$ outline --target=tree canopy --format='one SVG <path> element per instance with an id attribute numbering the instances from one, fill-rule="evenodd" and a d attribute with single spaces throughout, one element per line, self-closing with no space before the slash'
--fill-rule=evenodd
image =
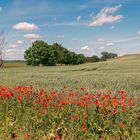
<path id="1" fill-rule="evenodd" d="M 27 65 L 39 66 L 41 64 L 43 65 L 54 66 L 58 64 L 68 64 L 72 65 L 81 64 L 85 62 L 85 56 L 82 54 L 77 54 L 74 52 L 72 52 L 67 49 L 61 46 L 63 45 L 56 43 L 52 44 L 54 45 L 49 45 L 45 42 L 40 40 L 36 40 L 38 41 L 33 42 L 31 47 L 28 48 L 25 52 L 25 53 L 24 57 Z"/>
<path id="2" fill-rule="evenodd" d="M 76 65 L 88 62 L 90 63 L 93 62 L 97 62 L 101 60 L 107 60 L 109 58 L 113 58 L 117 56 L 117 54 L 105 52 L 102 52 L 102 56 L 101 59 L 97 56 L 96 55 L 89 57 L 85 57 L 84 54 L 78 54 L 74 52 L 70 51 L 62 46 L 63 45 L 56 43 L 52 43 L 54 44 L 50 45 L 47 43 L 41 40 L 36 40 L 38 41 L 33 42 L 31 47 L 30 47 L 26 50 L 24 55 L 25 61 L 27 65 L 37 66 L 41 65 L 52 66 L 64 64 L 67 65 Z"/>
<path id="3" fill-rule="evenodd" d="M 114 53 L 102 52 L 101 55 L 102 55 L 101 58 L 102 61 L 106 61 L 108 59 L 114 58 L 118 56 L 118 55 Z"/>

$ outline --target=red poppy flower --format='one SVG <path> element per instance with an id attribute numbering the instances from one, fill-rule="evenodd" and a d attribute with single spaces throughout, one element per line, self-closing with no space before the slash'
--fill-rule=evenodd
<path id="1" fill-rule="evenodd" d="M 27 139 L 31 138 L 31 135 L 27 133 L 25 135 L 24 133 L 24 138 Z"/>
<path id="2" fill-rule="evenodd" d="M 123 122 L 121 122 L 118 124 L 120 128 L 123 128 L 124 126 Z"/>
<path id="3" fill-rule="evenodd" d="M 20 103 L 22 99 L 22 96 L 18 96 L 17 98 Z"/>
<path id="4" fill-rule="evenodd" d="M 133 98 L 131 96 L 129 99 L 129 105 L 132 106 L 133 104 Z"/>
<path id="5" fill-rule="evenodd" d="M 83 125 L 82 128 L 84 130 L 88 129 L 87 128 L 86 125 Z"/>

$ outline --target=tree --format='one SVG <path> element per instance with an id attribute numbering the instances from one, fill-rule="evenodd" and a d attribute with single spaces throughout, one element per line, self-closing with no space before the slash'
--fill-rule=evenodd
<path id="1" fill-rule="evenodd" d="M 62 45 L 57 43 L 53 43 L 53 45 L 49 45 L 43 41 L 39 40 L 33 42 L 31 47 L 30 47 L 26 50 L 24 55 L 25 61 L 27 65 L 38 66 L 41 64 L 43 65 L 54 66 L 58 64 L 65 64 L 72 65 L 81 64 L 85 62 L 85 56 L 82 54 L 77 54 L 74 52 L 72 52 L 67 49 L 63 47 L 62 46 Z"/>
<path id="2" fill-rule="evenodd" d="M 117 54 L 113 53 L 109 53 L 109 58 L 114 58 L 118 56 Z"/>
<path id="3" fill-rule="evenodd" d="M 24 57 L 26 61 L 25 61 L 27 65 L 38 66 L 43 62 L 45 58 L 44 59 L 44 54 L 43 54 L 46 50 L 48 46 L 48 44 L 43 41 L 38 40 L 32 43 L 32 47 L 29 47 L 25 52 Z"/>
<path id="4" fill-rule="evenodd" d="M 57 51 L 52 45 L 49 45 L 43 41 L 39 40 L 36 41 L 32 43 L 32 47 L 29 47 L 25 52 L 25 53 L 24 57 L 26 61 L 25 61 L 27 65 L 38 66 L 41 64 L 44 65 L 56 65 L 57 61 L 58 52 Z"/>
<path id="5" fill-rule="evenodd" d="M 101 55 L 102 55 L 101 58 L 102 61 L 106 61 L 108 59 L 114 58 L 118 56 L 118 55 L 114 53 L 102 52 Z"/>
<path id="6" fill-rule="evenodd" d="M 77 59 L 77 64 L 81 64 L 86 62 L 86 58 L 85 58 L 84 54 L 78 54 Z"/>
<path id="7" fill-rule="evenodd" d="M 95 55 L 94 55 L 90 57 L 86 57 L 86 62 L 90 62 L 91 63 L 100 61 L 99 57 Z"/>
<path id="8" fill-rule="evenodd" d="M 62 45 L 57 43 L 53 43 L 53 47 L 56 49 L 57 53 L 57 64 L 64 64 L 64 57 L 65 53 L 69 52 L 68 51 L 66 48 L 62 47 Z"/>
<path id="9" fill-rule="evenodd" d="M 98 56 L 94 55 L 91 57 L 93 63 L 94 62 L 99 62 L 100 60 Z"/>
<path id="10" fill-rule="evenodd" d="M 4 59 L 6 47 L 7 43 L 6 40 L 6 36 L 5 32 L 1 32 L 0 35 L 0 68 L 4 66 Z"/>
<path id="11" fill-rule="evenodd" d="M 102 55 L 101 58 L 102 61 L 106 61 L 108 57 L 108 52 L 102 52 L 101 55 Z"/>
<path id="12" fill-rule="evenodd" d="M 62 45 L 57 43 L 53 43 L 53 45 L 49 45 L 45 42 L 41 40 L 36 40 L 38 41 L 33 42 L 31 47 L 30 47 L 26 50 L 24 55 L 25 61 L 27 65 L 38 66 L 41 64 L 42 65 L 50 66 L 54 66 L 58 64 L 75 65 L 76 65 L 88 62 L 92 63 L 95 62 L 99 62 L 100 60 L 105 61 L 108 59 L 114 58 L 117 57 L 117 54 L 113 53 L 106 52 L 102 52 L 101 55 L 102 55 L 100 59 L 98 56 L 94 55 L 90 57 L 85 57 L 84 54 L 78 54 L 74 52 L 70 51 L 62 46 Z"/>
<path id="13" fill-rule="evenodd" d="M 73 52 L 71 52 L 67 50 L 64 55 L 64 64 L 70 64 L 74 65 L 77 64 L 77 54 Z"/>

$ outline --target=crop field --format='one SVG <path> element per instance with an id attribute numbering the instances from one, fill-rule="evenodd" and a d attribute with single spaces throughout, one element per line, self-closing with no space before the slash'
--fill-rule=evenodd
<path id="1" fill-rule="evenodd" d="M 22 62 L 6 62 L 5 67 L 0 70 L 0 110 L 1 108 L 0 117 L 1 117 L 0 124 L 0 139 L 5 140 L 9 139 L 16 140 L 22 140 L 26 139 L 37 140 L 100 140 L 110 140 L 114 139 L 119 140 L 123 139 L 128 140 L 138 140 L 140 137 L 140 87 L 140 55 L 129 55 L 106 61 L 95 63 L 89 63 L 72 66 L 51 66 L 47 67 L 43 66 L 35 67 L 27 66 Z"/>
<path id="2" fill-rule="evenodd" d="M 27 66 L 22 62 L 23 63 L 17 62 L 9 62 L 5 64 L 5 68 L 0 70 L 0 81 L 1 85 L 9 86 L 22 85 L 28 85 L 33 84 L 36 88 L 40 87 L 44 87 L 48 89 L 50 89 L 54 87 L 57 89 L 61 88 L 63 85 L 67 85 L 70 88 L 77 88 L 84 87 L 88 90 L 103 89 L 107 88 L 113 90 L 113 91 L 118 90 L 124 90 L 135 96 L 139 95 L 140 93 L 140 55 L 129 55 L 131 56 L 127 56 L 121 57 L 116 59 L 103 62 L 85 64 L 72 66 L 42 67 L 33 67 Z"/>

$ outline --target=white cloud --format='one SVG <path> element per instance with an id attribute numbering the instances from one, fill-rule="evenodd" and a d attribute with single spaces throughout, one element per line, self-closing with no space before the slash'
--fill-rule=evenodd
<path id="1" fill-rule="evenodd" d="M 124 38 L 119 40 L 113 41 L 116 43 L 123 43 L 135 40 L 139 39 L 139 37 L 138 36 L 134 36 L 136 37 Z"/>
<path id="2" fill-rule="evenodd" d="M 106 41 L 102 38 L 98 38 L 97 41 L 97 42 L 101 42 Z"/>
<path id="3" fill-rule="evenodd" d="M 63 39 L 64 37 L 64 35 L 57 35 L 56 37 L 60 39 Z"/>
<path id="4" fill-rule="evenodd" d="M 23 44 L 24 42 L 20 40 L 16 41 L 16 44 Z"/>
<path id="5" fill-rule="evenodd" d="M 103 46 L 98 49 L 104 49 L 106 47 Z"/>
<path id="6" fill-rule="evenodd" d="M 105 45 L 107 46 L 113 46 L 115 44 L 111 42 L 110 42 Z"/>
<path id="7" fill-rule="evenodd" d="M 75 19 L 77 19 L 78 22 L 81 18 L 81 16 L 79 16 Z"/>
<path id="8" fill-rule="evenodd" d="M 40 39 L 42 37 L 40 35 L 36 34 L 25 34 L 24 37 L 30 39 Z"/>
<path id="9" fill-rule="evenodd" d="M 139 32 L 138 30 L 137 35 L 140 35 L 140 31 Z"/>
<path id="10" fill-rule="evenodd" d="M 82 50 L 90 50 L 92 49 L 88 47 L 90 46 L 85 46 L 80 49 Z"/>
<path id="11" fill-rule="evenodd" d="M 51 26 L 88 26 L 89 23 L 85 21 L 85 22 L 69 21 L 71 22 L 60 22 L 54 23 L 48 24 L 50 23 L 40 25 L 40 27 Z"/>
<path id="12" fill-rule="evenodd" d="M 35 30 L 40 28 L 36 25 L 32 23 L 22 22 L 19 23 L 14 25 L 13 28 L 17 30 L 29 30 L 30 31 L 31 30 Z"/>
<path id="13" fill-rule="evenodd" d="M 122 5 L 116 5 L 118 6 L 110 7 L 106 7 L 101 10 L 100 13 L 98 13 L 94 18 L 93 16 L 93 21 L 88 25 L 90 26 L 101 26 L 106 23 L 113 23 L 118 21 L 122 19 L 123 17 L 123 15 L 113 15 L 114 13 L 120 9 Z"/>
<path id="14" fill-rule="evenodd" d="M 6 53 L 11 53 L 19 51 L 18 50 L 13 48 L 12 49 L 8 49 L 7 48 Z"/>
<path id="15" fill-rule="evenodd" d="M 26 51 L 24 49 L 18 50 L 20 49 L 11 48 L 9 49 L 7 49 L 6 52 L 6 57 L 4 58 L 8 59 L 6 58 L 11 59 L 11 58 L 14 59 L 18 59 L 22 56 L 24 55 L 24 51 Z"/>
<path id="16" fill-rule="evenodd" d="M 8 48 L 13 48 L 11 49 L 18 47 L 16 44 L 10 44 Z"/>
<path id="17" fill-rule="evenodd" d="M 0 7 L 0 12 L 2 12 L 2 7 Z"/>

